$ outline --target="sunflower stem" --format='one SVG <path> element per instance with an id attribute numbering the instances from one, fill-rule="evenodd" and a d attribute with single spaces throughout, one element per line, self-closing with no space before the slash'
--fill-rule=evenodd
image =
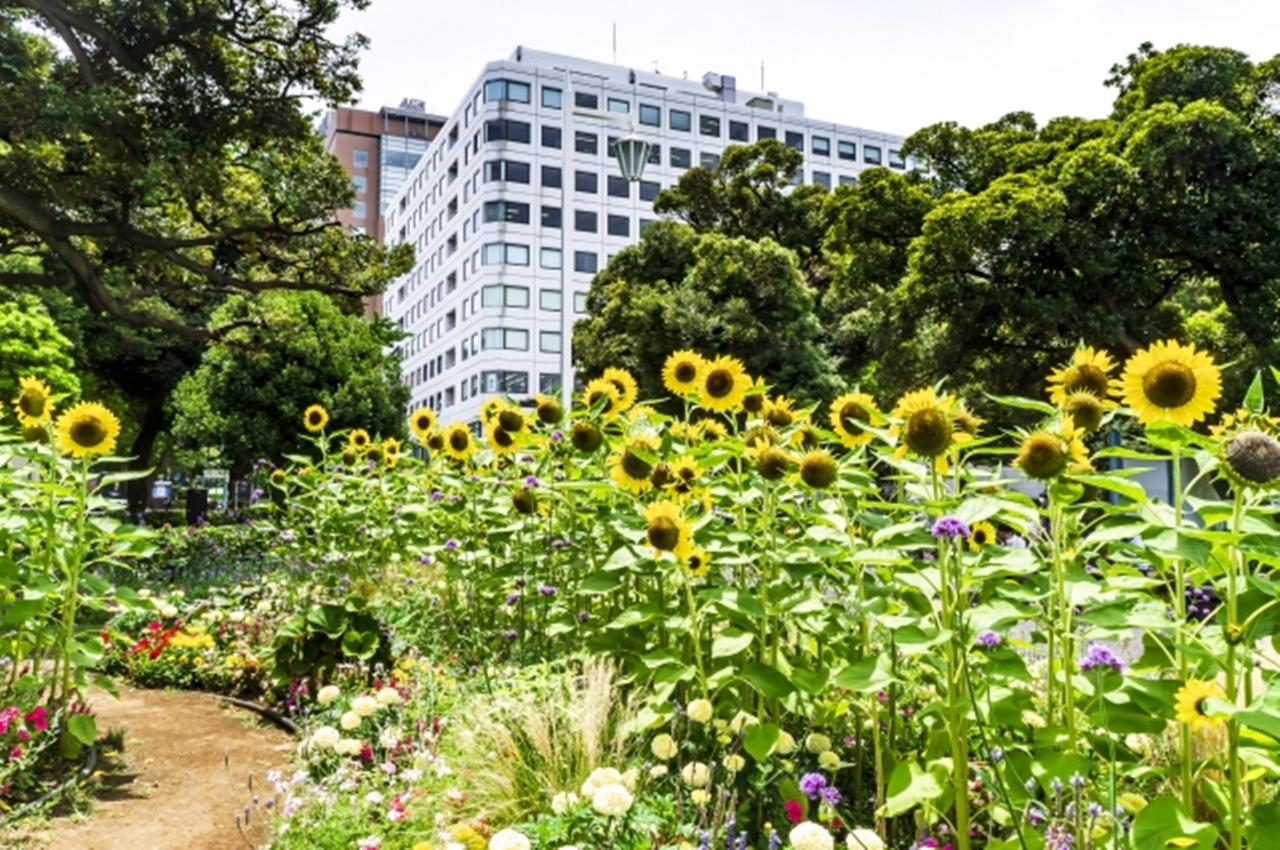
<path id="1" fill-rule="evenodd" d="M 1175 628 L 1177 639 L 1175 644 L 1180 678 L 1185 684 L 1189 675 L 1189 660 L 1185 649 L 1186 607 L 1186 587 L 1185 564 L 1181 558 L 1174 556 L 1173 563 L 1175 579 L 1173 591 L 1176 616 Z M 1183 723 L 1180 730 L 1181 782 L 1182 799 L 1184 808 L 1190 815 L 1194 809 L 1194 769 L 1190 727 Z M 1175 545 L 1182 521 L 1183 499 L 1180 446 L 1174 445 L 1171 457 L 1172 464 L 1171 477 L 1174 500 L 1174 517 Z"/>
<path id="2" fill-rule="evenodd" d="M 1239 690 L 1237 667 L 1237 645 L 1243 638 L 1243 632 L 1237 636 L 1229 631 L 1238 628 L 1238 608 L 1237 587 L 1243 556 L 1238 546 L 1233 546 L 1228 563 L 1227 610 L 1227 628 L 1229 630 L 1227 644 L 1226 683 L 1227 698 L 1233 705 L 1238 704 Z M 1239 724 L 1234 716 L 1227 719 L 1228 745 L 1228 775 L 1230 790 L 1230 850 L 1241 850 L 1243 844 L 1242 781 L 1239 756 Z M 1239 539 L 1244 513 L 1244 488 L 1235 487 L 1231 530 L 1233 539 Z"/>

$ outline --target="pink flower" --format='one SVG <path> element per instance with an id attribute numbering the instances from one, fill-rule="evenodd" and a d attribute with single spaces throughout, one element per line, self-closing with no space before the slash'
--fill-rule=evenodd
<path id="1" fill-rule="evenodd" d="M 14 745 L 10 752 L 9 757 L 11 761 L 15 761 L 21 758 L 23 754 L 23 751 L 20 745 Z"/>
<path id="2" fill-rule="evenodd" d="M 805 818 L 804 807 L 798 800 L 787 800 L 784 805 L 786 816 L 791 823 L 796 824 L 803 822 Z"/>
<path id="3" fill-rule="evenodd" d="M 24 727 L 20 727 L 17 733 L 18 738 L 21 742 L 25 743 L 29 741 L 31 736 L 28 730 Z"/>
<path id="4" fill-rule="evenodd" d="M 10 706 L 0 711 L 0 735 L 5 734 L 8 730 L 10 724 L 21 716 L 20 710 L 15 706 Z"/>
<path id="5" fill-rule="evenodd" d="M 46 709 L 41 706 L 37 706 L 25 715 L 24 721 L 38 732 L 44 732 L 48 730 L 48 719 Z"/>

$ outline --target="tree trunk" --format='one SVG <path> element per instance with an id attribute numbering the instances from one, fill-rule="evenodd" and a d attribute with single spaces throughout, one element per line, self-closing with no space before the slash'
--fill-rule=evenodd
<path id="1" fill-rule="evenodd" d="M 129 470 L 144 470 L 149 468 L 155 444 L 165 425 L 164 406 L 162 400 L 149 403 L 142 417 L 139 431 L 132 444 L 130 451 L 133 457 L 129 464 Z M 127 482 L 127 499 L 129 516 L 136 521 L 147 508 L 151 487 L 155 474 L 153 469 L 147 476 Z"/>

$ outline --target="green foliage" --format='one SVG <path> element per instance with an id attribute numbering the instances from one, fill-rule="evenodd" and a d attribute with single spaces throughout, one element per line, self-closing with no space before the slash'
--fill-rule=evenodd
<path id="1" fill-rule="evenodd" d="M 281 682 L 297 677 L 309 677 L 321 681 L 329 679 L 340 664 L 359 662 L 384 664 L 390 661 L 390 648 L 382 633 L 382 626 L 376 613 L 370 610 L 366 599 L 352 594 L 340 603 L 319 603 L 288 619 L 277 629 L 270 648 L 269 665 L 273 675 Z"/>
<path id="2" fill-rule="evenodd" d="M 55 393 L 74 399 L 80 395 L 80 382 L 75 373 L 70 342 L 60 331 L 41 302 L 33 296 L 23 295 L 11 300 L 0 300 L 0 405 L 8 415 L 11 411 L 10 404 L 17 394 L 18 378 L 33 376 L 45 381 Z"/>

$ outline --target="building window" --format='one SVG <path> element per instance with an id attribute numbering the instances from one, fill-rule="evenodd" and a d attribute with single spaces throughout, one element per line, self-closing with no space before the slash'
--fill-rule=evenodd
<path id="1" fill-rule="evenodd" d="M 607 233 L 613 236 L 630 237 L 630 218 L 627 216 L 609 214 L 607 217 Z"/>
<path id="2" fill-rule="evenodd" d="M 863 159 L 864 163 L 875 165 L 880 165 L 882 161 L 881 150 L 878 146 L 863 145 Z"/>
<path id="3" fill-rule="evenodd" d="M 529 144 L 531 137 L 531 125 L 526 122 L 507 119 L 498 119 L 485 122 L 485 142 L 504 141 Z"/>
<path id="4" fill-rule="evenodd" d="M 561 333 L 557 331 L 540 331 L 539 336 L 539 350 L 544 353 L 561 353 Z"/>
<path id="5" fill-rule="evenodd" d="M 529 246 L 512 243 L 486 243 L 483 247 L 483 265 L 512 265 L 525 266 L 529 265 Z"/>
<path id="6" fill-rule="evenodd" d="M 574 226 L 576 231 L 594 233 L 598 231 L 598 215 L 595 211 L 576 210 L 574 216 Z"/>
<path id="7" fill-rule="evenodd" d="M 480 390 L 486 393 L 501 393 L 511 395 L 523 395 L 528 393 L 528 373 L 500 370 L 485 371 L 480 374 Z M 477 395 L 476 388 L 473 383 L 472 392 Z"/>
<path id="8" fill-rule="evenodd" d="M 562 211 L 560 207 L 543 205 L 541 208 L 541 226 L 545 228 L 562 228 Z"/>
<path id="9" fill-rule="evenodd" d="M 368 150 L 361 148 L 353 149 L 353 167 L 358 168 L 364 168 L 368 167 Z"/>
<path id="10" fill-rule="evenodd" d="M 793 131 L 785 131 L 785 143 L 790 147 L 803 152 L 804 148 L 804 133 Z"/>
<path id="11" fill-rule="evenodd" d="M 830 155 L 830 138 L 815 135 L 811 137 L 811 152 L 816 155 L 826 156 Z"/>
<path id="12" fill-rule="evenodd" d="M 707 170 L 713 170 L 717 168 L 721 159 L 718 154 L 709 152 L 701 152 L 699 160 L 700 167 Z"/>
<path id="13" fill-rule="evenodd" d="M 587 92 L 577 91 L 574 93 L 575 105 L 576 107 L 593 110 L 598 109 L 599 99 L 598 95 Z"/>
<path id="14" fill-rule="evenodd" d="M 579 153 L 588 154 L 597 154 L 599 138 L 597 134 L 580 131 L 575 132 L 575 151 Z"/>
<path id="15" fill-rule="evenodd" d="M 625 178 L 614 175 L 608 175 L 607 180 L 607 194 L 613 197 L 630 198 L 630 182 Z"/>
<path id="16" fill-rule="evenodd" d="M 491 182 L 500 181 L 529 184 L 530 180 L 530 167 L 528 163 L 509 160 L 489 160 L 484 163 L 484 182 Z"/>
<path id="17" fill-rule="evenodd" d="M 521 103 L 530 103 L 530 84 L 513 80 L 498 79 L 488 81 L 485 85 L 484 93 L 486 102 L 511 101 Z"/>
<path id="18" fill-rule="evenodd" d="M 889 149 L 888 154 L 888 166 L 895 169 L 906 169 L 906 163 L 901 151 L 896 149 Z"/>
<path id="19" fill-rule="evenodd" d="M 562 308 L 562 294 L 559 290 L 551 289 L 541 289 L 539 293 L 539 308 L 544 311 L 559 312 Z"/>
<path id="20" fill-rule="evenodd" d="M 498 285 L 489 285 L 482 288 L 482 307 L 529 308 L 529 289 L 522 286 Z"/>
<path id="21" fill-rule="evenodd" d="M 660 144 L 652 144 L 650 147 L 647 162 L 648 164 L 661 165 L 662 159 L 662 149 Z"/>
<path id="22" fill-rule="evenodd" d="M 353 217 L 359 219 L 364 219 L 367 215 L 367 206 L 365 201 L 361 200 L 357 200 L 353 203 L 352 210 Z"/>
<path id="23" fill-rule="evenodd" d="M 540 268 L 549 269 L 557 270 L 562 268 L 562 257 L 560 249 L 544 247 L 540 251 Z"/>
<path id="24" fill-rule="evenodd" d="M 639 196 L 642 201 L 654 201 L 661 190 L 661 184 L 655 181 L 649 181 L 641 180 L 639 183 Z"/>
<path id="25" fill-rule="evenodd" d="M 841 159 L 853 161 L 856 160 L 856 143 L 849 141 L 839 140 L 837 143 L 837 156 Z"/>
<path id="26" fill-rule="evenodd" d="M 729 139 L 736 141 L 741 141 L 745 142 L 749 141 L 749 125 L 745 122 L 729 120 Z"/>
<path id="27" fill-rule="evenodd" d="M 528 331 L 523 329 L 498 327 L 500 328 L 486 328 L 481 330 L 481 350 L 509 350 L 528 351 Z"/>
<path id="28" fill-rule="evenodd" d="M 574 251 L 574 271 L 585 273 L 596 273 L 598 269 L 598 255 L 594 252 Z"/>
<path id="29" fill-rule="evenodd" d="M 529 204 L 510 201 L 492 201 L 484 203 L 484 219 L 485 223 L 496 222 L 506 222 L 524 224 L 529 224 Z"/>
<path id="30" fill-rule="evenodd" d="M 575 173 L 575 191 L 583 193 L 594 194 L 598 194 L 598 175 L 594 172 L 577 170 Z"/>
<path id="31" fill-rule="evenodd" d="M 671 109 L 669 112 L 669 123 L 670 129 L 678 131 L 687 132 L 691 131 L 692 119 L 689 111 Z"/>
<path id="32" fill-rule="evenodd" d="M 541 144 L 545 147 L 558 149 L 562 147 L 562 128 L 546 125 L 541 126 Z"/>
<path id="33" fill-rule="evenodd" d="M 367 191 L 367 178 L 363 175 L 354 175 L 352 178 L 353 191 L 358 195 L 363 194 Z"/>
<path id="34" fill-rule="evenodd" d="M 574 308 L 576 313 L 587 313 L 587 294 L 583 292 L 577 292 L 574 296 Z"/>
<path id="35" fill-rule="evenodd" d="M 561 168 L 556 166 L 541 165 L 541 185 L 545 188 L 560 188 L 562 185 L 562 173 Z"/>
<path id="36" fill-rule="evenodd" d="M 838 182 L 840 186 L 846 186 L 851 187 L 856 186 L 857 183 L 856 176 L 850 175 L 841 175 Z"/>
<path id="37" fill-rule="evenodd" d="M 641 103 L 638 110 L 639 114 L 639 123 L 643 125 L 657 127 L 661 127 L 661 111 L 660 107 L 654 105 Z"/>
<path id="38" fill-rule="evenodd" d="M 719 137 L 721 123 L 718 117 L 706 115 L 699 115 L 699 130 L 701 135 L 706 136 Z"/>
<path id="39" fill-rule="evenodd" d="M 630 101 L 614 98 L 608 98 L 607 103 L 607 110 L 613 113 L 626 114 L 630 112 Z"/>
<path id="40" fill-rule="evenodd" d="M 539 373 L 539 392 L 543 394 L 554 394 L 559 392 L 561 383 L 559 373 Z"/>
<path id="41" fill-rule="evenodd" d="M 687 168 L 691 167 L 691 154 L 690 150 L 682 148 L 670 147 L 670 166 L 674 168 Z"/>
<path id="42" fill-rule="evenodd" d="M 757 140 L 768 139 L 777 139 L 777 133 L 776 128 L 770 126 L 758 125 L 757 128 Z"/>
<path id="43" fill-rule="evenodd" d="M 559 88 L 546 87 L 544 86 L 541 91 L 541 104 L 543 108 L 558 109 L 562 109 L 562 92 Z"/>
<path id="44" fill-rule="evenodd" d="M 815 171 L 812 173 L 813 183 L 815 184 L 830 189 L 831 187 L 831 176 L 829 172 Z"/>

